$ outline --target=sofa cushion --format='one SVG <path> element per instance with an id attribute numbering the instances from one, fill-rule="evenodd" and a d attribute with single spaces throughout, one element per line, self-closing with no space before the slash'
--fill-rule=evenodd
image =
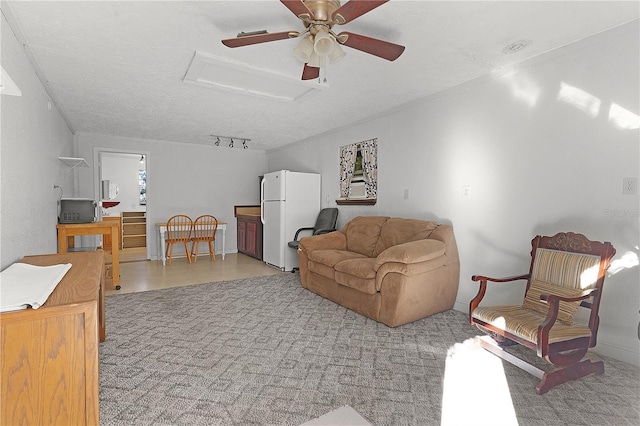
<path id="1" fill-rule="evenodd" d="M 340 262 L 335 265 L 335 279 L 338 284 L 343 285 L 368 294 L 372 294 L 376 293 L 376 272 L 373 268 L 377 259 L 364 257 L 345 260 Z"/>
<path id="2" fill-rule="evenodd" d="M 361 254 L 342 250 L 328 249 L 318 250 L 313 251 L 308 254 L 309 264 L 309 270 L 315 273 L 330 279 L 335 279 L 334 270 L 335 265 L 343 261 L 350 259 L 365 258 L 365 256 Z"/>
<path id="3" fill-rule="evenodd" d="M 353 219 L 344 227 L 342 231 L 346 236 L 346 247 L 348 251 L 359 253 L 367 257 L 377 257 L 376 249 L 383 224 L 388 220 L 388 217 L 378 216 L 372 216 L 370 217 L 357 217 Z"/>
<path id="4" fill-rule="evenodd" d="M 411 264 L 425 262 L 441 257 L 445 256 L 445 244 L 441 241 L 426 239 L 396 245 L 389 247 L 378 255 L 374 269 L 378 270 L 381 265 L 388 262 L 394 262 L 407 264 Z"/>
<path id="5" fill-rule="evenodd" d="M 377 256 L 382 252 L 388 248 L 401 244 L 414 241 L 427 239 L 438 226 L 437 222 L 426 221 L 414 219 L 390 218 L 381 226 L 380 236 L 375 249 L 375 256 Z"/>

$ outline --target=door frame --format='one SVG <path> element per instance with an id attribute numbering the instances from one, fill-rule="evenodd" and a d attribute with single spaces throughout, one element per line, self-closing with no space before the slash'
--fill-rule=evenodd
<path id="1" fill-rule="evenodd" d="M 150 152 L 146 150 L 136 150 L 116 148 L 94 147 L 93 150 L 94 195 L 95 199 L 101 201 L 101 193 L 102 171 L 101 154 L 105 153 L 114 154 L 125 154 L 144 155 L 145 159 L 146 181 L 146 193 L 147 197 L 146 206 L 146 216 L 149 217 L 149 212 L 151 208 L 152 202 L 149 191 L 150 185 L 150 174 L 151 165 Z M 147 244 L 146 245 L 146 259 L 152 259 L 150 251 L 149 236 L 154 235 L 149 233 L 151 228 L 148 219 L 146 225 Z M 102 220 L 102 209 L 98 207 L 98 220 Z"/>

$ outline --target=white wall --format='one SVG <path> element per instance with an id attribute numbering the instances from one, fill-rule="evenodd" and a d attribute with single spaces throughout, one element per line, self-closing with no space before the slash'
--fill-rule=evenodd
<path id="1" fill-rule="evenodd" d="M 82 197 L 98 197 L 97 176 L 93 162 L 97 162 L 97 149 L 130 152 L 145 152 L 147 163 L 147 242 L 148 258 L 157 259 L 156 223 L 164 222 L 175 214 L 184 213 L 195 219 L 200 214 L 213 214 L 220 221 L 227 222 L 226 243 L 226 252 L 237 252 L 236 220 L 233 209 L 234 205 L 259 204 L 259 183 L 258 176 L 264 174 L 266 167 L 266 156 L 264 151 L 248 149 L 219 147 L 185 143 L 90 134 L 78 132 L 77 137 L 77 145 L 78 155 L 87 159 L 92 167 L 80 171 L 80 185 L 79 192 Z M 221 249 L 220 242 L 216 241 L 216 251 Z"/>
<path id="2" fill-rule="evenodd" d="M 73 156 L 73 135 L 53 104 L 49 109 L 50 98 L 37 77 L 22 48 L 2 14 L 1 36 L 2 49 L 2 65 L 23 93 L 21 97 L 1 95 L 1 135 L 0 156 L 1 160 L 0 183 L 2 189 L 0 200 L 0 270 L 5 268 L 28 254 L 56 253 L 57 249 L 56 228 L 58 212 L 57 202 L 62 192 L 53 189 L 54 184 L 64 188 L 64 197 L 73 197 L 73 175 L 62 162 L 58 160 L 58 156 Z"/>
<path id="3" fill-rule="evenodd" d="M 268 170 L 305 168 L 323 175 L 323 205 L 334 205 L 339 189 L 338 154 L 339 146 L 378 137 L 378 204 L 372 207 L 340 207 L 339 227 L 356 215 L 386 215 L 433 219 L 453 224 L 461 256 L 461 276 L 456 309 L 466 312 L 478 286 L 470 281 L 471 274 L 503 276 L 528 272 L 530 240 L 537 234 L 550 235 L 564 231 L 582 232 L 591 239 L 611 241 L 617 250 L 614 265 L 609 271 L 600 312 L 601 320 L 598 349 L 602 353 L 636 364 L 640 363 L 640 344 L 637 335 L 640 305 L 639 248 L 639 195 L 622 195 L 623 177 L 638 177 L 640 160 L 638 121 L 639 105 L 639 30 L 637 21 L 623 27 L 586 39 L 490 77 L 468 83 L 430 97 L 418 103 L 338 131 L 312 138 L 267 154 Z M 632 119 L 631 130 L 610 118 L 610 109 L 614 104 L 625 109 Z M 524 287 L 520 285 L 500 298 L 492 292 L 489 301 L 500 302 L 521 300 Z M 568 85 L 578 89 L 566 96 Z M 468 186 L 469 196 L 463 197 L 463 186 Z M 409 199 L 403 197 L 405 188 L 409 190 Z M 599 102 L 597 111 L 589 109 Z M 564 86 L 563 100 L 558 96 Z"/>

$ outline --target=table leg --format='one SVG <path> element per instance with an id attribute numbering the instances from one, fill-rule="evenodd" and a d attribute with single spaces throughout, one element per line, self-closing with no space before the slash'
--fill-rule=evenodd
<path id="1" fill-rule="evenodd" d="M 100 281 L 98 307 L 99 316 L 98 320 L 99 324 L 99 336 L 100 342 L 104 342 L 106 339 L 106 332 L 105 309 L 105 275 L 103 271 Z"/>
<path id="2" fill-rule="evenodd" d="M 222 257 L 223 261 L 225 259 L 226 245 L 226 228 L 223 228 L 222 231 Z"/>
<path id="3" fill-rule="evenodd" d="M 119 253 L 120 241 L 119 228 L 118 226 L 114 226 L 111 233 L 112 243 L 112 251 L 111 249 L 112 257 L 112 262 L 113 284 L 116 290 L 120 290 L 121 286 L 120 285 L 119 260 Z"/>
<path id="4" fill-rule="evenodd" d="M 67 244 L 68 240 L 66 230 L 64 229 L 58 229 L 58 253 L 67 253 Z"/>
<path id="5" fill-rule="evenodd" d="M 159 229 L 159 237 L 160 243 L 159 245 L 161 253 L 160 254 L 162 260 L 163 266 L 166 265 L 166 254 L 165 249 L 166 251 L 165 244 L 165 228 L 161 226 L 157 229 Z"/>

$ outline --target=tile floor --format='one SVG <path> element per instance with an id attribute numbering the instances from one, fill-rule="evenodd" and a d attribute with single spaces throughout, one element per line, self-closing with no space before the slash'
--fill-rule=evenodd
<path id="1" fill-rule="evenodd" d="M 196 263 L 188 263 L 186 258 L 174 258 L 171 265 L 163 265 L 161 261 L 145 260 L 146 249 L 126 249 L 121 251 L 120 262 L 120 290 L 115 290 L 112 286 L 109 279 L 107 283 L 105 295 L 137 292 L 196 284 L 208 282 L 225 281 L 237 279 L 286 273 L 267 265 L 263 262 L 243 254 L 226 254 L 224 261 L 221 255 L 217 255 L 217 260 L 211 260 L 207 255 L 199 257 Z"/>

